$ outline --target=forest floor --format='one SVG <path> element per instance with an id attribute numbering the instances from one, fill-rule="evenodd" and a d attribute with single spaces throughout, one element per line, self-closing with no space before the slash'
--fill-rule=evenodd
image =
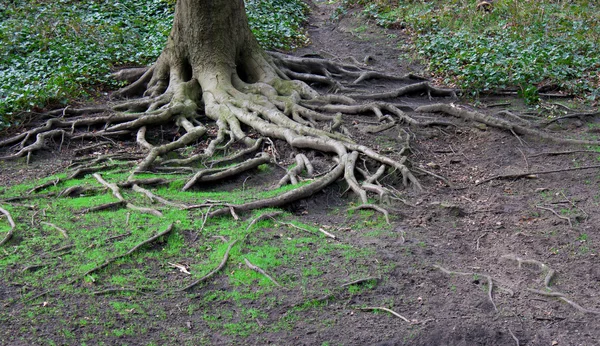
<path id="1" fill-rule="evenodd" d="M 411 164 L 447 178 L 449 185 L 429 175 L 420 176 L 424 192 L 403 190 L 403 202 L 392 205 L 389 226 L 381 215 L 368 212 L 345 212 L 355 199 L 341 183 L 285 210 L 304 228 L 321 229 L 334 234 L 336 239 L 312 236 L 283 222 L 267 222 L 248 244 L 287 249 L 278 265 L 267 272 L 282 283 L 282 288 L 257 279 L 245 286 L 234 273 L 243 269 L 243 261 L 228 263 L 223 272 L 196 288 L 195 295 L 168 293 L 169 284 L 186 282 L 171 263 L 148 264 L 143 260 L 119 263 L 120 269 L 106 269 L 105 276 L 138 270 L 162 287 L 158 292 L 92 292 L 97 280 L 85 280 L 73 290 L 62 288 L 27 302 L 53 282 L 44 281 L 44 272 L 34 269 L 30 257 L 10 257 L 20 237 L 5 245 L 0 253 L 0 305 L 0 345 L 69 345 L 73 344 L 106 345 L 480 345 L 599 345 L 600 341 L 600 176 L 598 169 L 577 169 L 598 164 L 598 148 L 571 147 L 499 130 L 481 124 L 449 118 L 456 126 L 411 129 Z M 371 26 L 353 15 L 331 21 L 332 6 L 317 1 L 309 23 L 310 46 L 297 50 L 296 55 L 314 54 L 347 62 L 350 56 L 388 74 L 424 73 L 419 65 L 399 60 L 405 33 Z M 65 170 L 74 157 L 77 145 L 35 155 L 29 166 L 22 161 L 0 163 L 0 192 Z M 594 139 L 600 128 L 600 118 L 571 118 L 553 123 L 552 132 Z M 355 139 L 389 153 L 402 147 L 396 128 L 372 135 L 350 126 Z M 489 115 L 504 109 L 521 115 L 528 110 L 519 99 L 495 96 L 478 100 L 476 109 Z M 239 187 L 241 183 L 261 190 L 281 177 L 268 170 L 249 178 L 242 176 L 209 191 Z M 474 102 L 418 95 L 393 100 L 406 108 L 440 102 L 453 102 L 475 110 Z M 181 239 L 185 247 L 194 247 L 197 236 L 184 230 Z M 161 243 L 146 251 L 172 256 L 167 244 Z M 367 84 L 374 90 L 384 90 L 392 84 L 375 80 Z M 347 120 L 348 125 L 365 123 L 362 117 Z M 40 280 L 35 285 L 20 278 L 30 271 L 30 280 Z M 512 174 L 523 176 L 485 180 L 492 177 Z M 211 257 L 215 266 L 223 253 Z M 199 250 L 208 252 L 210 247 L 202 243 Z M 400 317 L 379 308 L 393 309 Z M 562 169 L 556 173 L 534 173 Z M 28 223 L 23 216 L 15 221 Z"/>

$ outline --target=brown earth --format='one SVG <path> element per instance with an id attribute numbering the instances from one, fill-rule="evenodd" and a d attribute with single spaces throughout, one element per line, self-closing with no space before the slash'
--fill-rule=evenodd
<path id="1" fill-rule="evenodd" d="M 142 323 L 148 326 L 147 335 L 113 337 L 94 326 L 74 326 L 72 332 L 97 334 L 96 344 L 198 344 L 198 334 L 206 344 L 221 345 L 544 345 L 600 345 L 600 296 L 600 213 L 600 175 L 597 169 L 569 171 L 510 179 L 498 179 L 478 185 L 480 181 L 497 175 L 571 168 L 597 164 L 598 153 L 542 154 L 577 149 L 512 134 L 454 119 L 445 119 L 454 121 L 457 126 L 413 129 L 411 165 L 426 169 L 446 178 L 452 187 L 430 176 L 420 176 L 425 192 L 404 191 L 405 204 L 394 205 L 393 229 L 376 236 L 363 236 L 353 229 L 339 235 L 340 242 L 374 250 L 369 260 L 347 263 L 346 271 L 359 267 L 375 276 L 381 276 L 374 288 L 353 293 L 343 292 L 328 296 L 315 308 L 296 311 L 290 328 L 238 337 L 210 329 L 200 314 L 189 314 L 184 307 L 193 299 L 175 296 L 153 296 L 155 306 L 167 312 L 167 319 L 154 319 L 153 311 L 119 318 L 123 325 Z M 366 26 L 352 15 L 335 22 L 330 20 L 331 5 L 316 3 L 309 28 L 312 44 L 294 54 L 314 54 L 342 60 L 352 57 L 360 61 L 370 55 L 369 65 L 392 74 L 421 73 L 422 67 L 396 59 L 405 52 L 398 48 L 406 37 L 401 32 Z M 8 307 L 0 333 L 0 345 L 28 345 L 43 336 L 52 344 L 79 344 L 61 334 L 59 319 L 71 321 L 81 317 L 90 305 L 106 306 L 114 298 L 59 294 L 51 298 L 60 300 L 62 308 L 53 322 L 25 326 L 27 306 Z M 352 225 L 357 220 L 341 215 L 333 215 L 329 212 L 354 200 L 352 196 L 339 197 L 345 186 L 333 186 L 309 200 L 296 203 L 290 207 L 303 222 L 321 225 Z M 38 156 L 31 167 L 1 163 L 0 183 L 8 185 L 47 175 L 65 166 L 70 158 L 70 150 L 64 150 L 59 154 L 49 153 Z M 277 305 L 263 298 L 248 302 L 249 306 L 269 306 L 268 315 L 256 323 L 269 326 L 286 318 L 293 307 L 312 298 L 321 298 L 315 286 L 306 294 L 301 287 L 273 293 Z M 357 126 L 353 130 L 356 138 L 381 150 L 395 150 L 401 146 L 393 129 L 375 135 L 363 134 Z M 332 269 L 320 278 L 331 289 L 349 281 L 343 265 L 330 258 Z M 523 110 L 520 100 L 491 98 L 481 100 L 480 111 L 490 114 L 498 110 L 493 104 L 508 102 L 510 110 Z M 585 136 L 595 128 L 577 119 L 559 123 L 557 130 Z M 434 102 L 421 95 L 393 101 L 411 107 Z M 389 313 L 356 310 L 356 306 L 387 307 L 407 318 L 409 323 Z M 202 290 L 229 290 L 227 279 L 217 278 Z M 7 300 L 18 293 L 3 281 L 0 285 L 0 300 Z M 549 268 L 554 271 L 548 286 L 563 297 L 551 297 L 545 283 Z M 391 84 L 375 81 L 368 84 L 374 90 L 389 88 Z M 89 318 L 106 318 L 108 311 L 88 313 Z M 230 303 L 218 302 L 214 309 L 235 309 Z M 346 122 L 360 124 L 366 120 L 358 117 Z M 535 260 L 518 265 L 516 258 Z M 269 238 L 277 230 L 267 230 L 263 238 Z M 494 282 L 490 300 L 488 279 Z M 566 300 L 581 306 L 585 313 Z"/>

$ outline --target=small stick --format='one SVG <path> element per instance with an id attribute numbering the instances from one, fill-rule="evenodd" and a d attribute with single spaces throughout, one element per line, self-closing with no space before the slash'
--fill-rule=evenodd
<path id="1" fill-rule="evenodd" d="M 390 309 L 383 307 L 365 307 L 356 309 L 366 311 L 376 310 L 380 310 L 388 312 L 394 315 L 399 318 L 408 323 L 410 323 L 410 321 L 408 319 L 394 311 Z"/>
<path id="2" fill-rule="evenodd" d="M 581 113 L 576 113 L 570 114 L 560 117 L 552 119 L 548 121 L 543 124 L 545 126 L 547 126 L 552 123 L 557 121 L 569 118 L 587 116 L 595 116 L 600 115 L 600 112 L 596 111 L 597 112 Z"/>
<path id="3" fill-rule="evenodd" d="M 264 270 L 257 266 L 253 264 L 246 258 L 244 258 L 245 264 L 251 269 L 263 275 L 264 276 L 276 285 L 276 286 L 281 287 L 281 285 L 274 279 L 264 271 Z"/>
<path id="4" fill-rule="evenodd" d="M 575 208 L 579 209 L 585 216 L 586 218 L 589 217 L 588 213 L 583 210 L 583 209 L 578 207 L 575 202 L 571 200 L 566 196 L 564 192 L 561 191 L 562 196 Z"/>
<path id="5" fill-rule="evenodd" d="M 579 311 L 583 313 L 589 314 L 600 315 L 600 311 L 595 310 L 587 309 L 572 301 L 567 298 L 566 298 L 564 294 L 559 292 L 548 292 L 532 289 L 528 289 L 528 291 L 544 296 L 558 298 L 558 299 L 563 301 L 570 305 Z"/>
<path id="6" fill-rule="evenodd" d="M 68 239 L 68 235 L 66 231 L 63 229 L 51 223 L 47 222 L 42 222 L 40 223 L 51 227 L 59 231 L 65 239 Z"/>
<path id="7" fill-rule="evenodd" d="M 580 170 L 600 168 L 600 165 L 592 165 L 588 166 L 576 167 L 572 168 L 560 169 L 544 171 L 537 171 L 524 173 L 512 174 L 500 175 L 494 176 L 490 178 L 485 179 L 475 184 L 476 186 L 493 180 L 500 179 L 513 179 L 537 175 L 542 174 L 546 174 L 562 172 Z"/>
<path id="8" fill-rule="evenodd" d="M 27 266 L 20 271 L 23 272 L 27 272 L 27 271 L 39 268 L 44 267 L 49 265 L 49 263 L 43 263 L 41 264 L 31 265 Z"/>
<path id="9" fill-rule="evenodd" d="M 201 278 L 197 280 L 185 287 L 179 290 L 180 291 L 186 291 L 200 283 L 201 283 L 207 280 L 213 276 L 222 269 L 225 265 L 228 259 L 231 248 L 237 243 L 237 240 L 233 240 L 229 245 L 221 262 L 218 266 L 218 267 L 213 270 Z"/>
<path id="10" fill-rule="evenodd" d="M 14 229 L 16 228 L 16 225 L 10 213 L 6 210 L 0 207 L 0 213 L 4 214 L 6 216 L 9 223 L 11 227 L 7 234 L 6 235 L 3 240 L 0 241 L 0 246 L 4 245 L 6 243 L 10 240 L 14 233 Z"/>
<path id="11" fill-rule="evenodd" d="M 546 210 L 551 212 L 559 218 L 567 221 L 569 225 L 572 229 L 573 226 L 572 225 L 571 219 L 568 217 L 562 216 L 559 214 L 554 210 L 550 208 L 537 205 L 536 204 L 536 208 Z"/>

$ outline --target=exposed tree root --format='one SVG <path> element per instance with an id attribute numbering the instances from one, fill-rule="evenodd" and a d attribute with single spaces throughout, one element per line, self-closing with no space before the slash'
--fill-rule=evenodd
<path id="1" fill-rule="evenodd" d="M 151 202 L 157 201 L 167 206 L 170 206 L 181 209 L 186 209 L 190 206 L 184 204 L 172 202 L 165 199 L 152 193 L 152 192 L 148 190 L 143 188 L 136 184 L 134 184 L 132 188 L 135 191 L 143 194 L 150 199 Z"/>
<path id="2" fill-rule="evenodd" d="M 568 217 L 563 216 L 557 213 L 554 209 L 537 205 L 536 204 L 536 208 L 549 211 L 553 213 L 556 216 L 561 219 L 566 220 L 571 228 L 573 227 L 572 223 L 570 218 Z"/>
<path id="3" fill-rule="evenodd" d="M 562 144 L 589 145 L 600 145 L 600 141 L 581 140 L 562 138 L 524 126 L 512 123 L 501 119 L 495 118 L 479 112 L 470 111 L 452 104 L 434 104 L 432 105 L 422 106 L 416 109 L 416 112 L 425 113 L 429 113 L 442 112 L 462 119 L 474 121 L 482 123 L 486 125 L 522 135 L 528 135 Z"/>
<path id="4" fill-rule="evenodd" d="M 588 309 L 568 299 L 564 293 L 553 291 L 550 284 L 555 274 L 555 271 L 545 264 L 539 261 L 531 259 L 524 259 L 512 254 L 502 256 L 502 258 L 516 262 L 519 268 L 521 268 L 525 265 L 535 266 L 543 273 L 545 273 L 543 284 L 544 284 L 544 290 L 540 290 L 528 288 L 528 291 L 536 294 L 548 297 L 556 298 L 570 305 L 579 311 L 586 314 L 600 315 L 600 310 Z"/>
<path id="5" fill-rule="evenodd" d="M 76 278 L 69 282 L 69 284 L 72 284 L 79 280 L 79 279 L 84 278 L 106 267 L 112 263 L 122 258 L 129 256 L 143 246 L 152 242 L 159 238 L 168 234 L 174 229 L 173 224 L 170 224 L 165 230 L 139 243 L 133 247 L 125 253 L 111 258 L 103 263 L 89 270 L 80 277 Z"/>
<path id="6" fill-rule="evenodd" d="M 274 217 L 279 215 L 283 213 L 279 211 L 274 211 L 276 212 L 272 212 L 264 213 L 260 215 L 251 221 L 249 225 L 247 226 L 246 231 L 247 231 L 253 226 L 257 223 L 263 220 L 270 218 L 274 220 Z"/>
<path id="7" fill-rule="evenodd" d="M 93 177 L 100 183 L 111 190 L 113 194 L 121 203 L 125 203 L 125 206 L 130 209 L 144 213 L 148 213 L 157 216 L 162 216 L 162 213 L 154 209 L 136 206 L 132 204 L 127 202 L 121 194 L 119 187 L 115 184 L 109 183 L 101 177 L 101 175 L 97 173 L 93 173 Z"/>
<path id="8" fill-rule="evenodd" d="M 9 222 L 10 228 L 8 232 L 0 242 L 0 246 L 1 246 L 8 242 L 11 238 L 13 236 L 16 225 L 10 213 L 6 210 L 0 207 L 0 213 L 4 214 Z"/>
<path id="9" fill-rule="evenodd" d="M 97 296 L 100 295 L 106 295 L 116 293 L 129 292 L 138 294 L 142 295 L 146 295 L 146 293 L 134 288 L 120 287 L 122 288 L 112 288 L 93 292 L 92 294 Z"/>
<path id="10" fill-rule="evenodd" d="M 292 223 L 280 222 L 279 221 L 280 224 L 297 229 L 305 232 L 310 234 L 314 234 L 315 233 L 307 229 L 296 225 Z M 326 237 L 336 240 L 338 239 L 336 236 L 326 231 L 321 228 L 319 228 L 319 232 L 323 233 Z"/>
<path id="11" fill-rule="evenodd" d="M 141 247 L 161 237 L 170 233 L 173 229 L 173 224 L 170 224 L 164 231 L 159 233 L 152 237 L 139 243 L 124 254 L 113 257 L 107 260 L 103 263 L 89 270 L 82 275 L 75 278 L 68 282 L 67 284 L 70 285 L 92 274 L 97 271 L 102 269 L 113 263 L 119 259 L 126 257 L 130 255 L 136 251 Z M 22 302 L 26 304 L 39 298 L 47 295 L 56 291 L 58 288 L 52 288 L 44 291 Z"/>
<path id="12" fill-rule="evenodd" d="M 389 218 L 389 214 L 387 210 L 379 206 L 371 204 L 364 204 L 359 206 L 348 209 L 351 210 L 357 210 L 370 209 L 374 210 L 383 214 L 386 220 L 387 224 L 391 224 Z"/>
<path id="13" fill-rule="evenodd" d="M 201 278 L 193 282 L 187 286 L 179 290 L 180 291 L 186 291 L 205 281 L 209 279 L 217 273 L 224 267 L 227 262 L 231 248 L 237 243 L 236 239 L 229 244 L 227 249 L 222 260 L 218 266 L 213 270 Z"/>
<path id="14" fill-rule="evenodd" d="M 409 320 L 405 317 L 390 309 L 383 307 L 356 307 L 357 310 L 367 311 L 371 311 L 376 310 L 384 311 L 388 312 L 397 317 L 408 323 L 410 323 L 410 320 Z"/>
<path id="15" fill-rule="evenodd" d="M 60 232 L 61 235 L 66 239 L 68 239 L 69 238 L 67 232 L 63 229 L 51 223 L 47 222 L 42 222 L 40 223 L 51 227 L 55 229 Z"/>
<path id="16" fill-rule="evenodd" d="M 591 169 L 595 169 L 600 168 L 600 165 L 589 165 L 591 166 L 586 166 L 569 168 L 552 170 L 541 171 L 537 171 L 522 173 L 501 175 L 495 176 L 482 180 L 474 185 L 480 185 L 487 182 L 494 180 L 501 179 L 511 179 L 524 178 L 522 177 L 529 178 L 536 178 L 537 175 L 554 173 L 570 171 Z"/>
<path id="17" fill-rule="evenodd" d="M 277 286 L 280 287 L 282 286 L 274 279 L 264 271 L 264 270 L 257 266 L 253 264 L 246 258 L 244 258 L 245 263 L 247 267 L 256 272 L 264 276 Z"/>
<path id="18" fill-rule="evenodd" d="M 493 296 L 493 291 L 494 287 L 493 283 L 494 281 L 491 276 L 483 274 L 472 272 L 461 272 L 451 271 L 441 266 L 437 265 L 433 265 L 434 268 L 438 269 L 444 273 L 448 275 L 472 276 L 478 276 L 483 277 L 487 279 L 488 287 L 487 293 L 489 301 L 490 301 L 495 311 L 498 312 L 498 309 L 494 301 Z M 509 289 L 504 289 L 512 295 L 512 291 L 508 290 Z"/>

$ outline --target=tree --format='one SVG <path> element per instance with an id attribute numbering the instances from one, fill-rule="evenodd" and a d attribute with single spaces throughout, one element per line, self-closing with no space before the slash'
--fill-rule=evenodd
<path id="1" fill-rule="evenodd" d="M 199 160 L 209 160 L 219 150 L 235 148 L 231 156 L 211 163 L 219 163 L 244 158 L 243 162 L 224 168 L 195 170 L 183 188 L 187 190 L 199 182 L 215 181 L 253 169 L 272 160 L 275 155 L 274 141 L 285 143 L 297 152 L 296 163 L 279 182 L 278 186 L 296 182 L 304 170 L 313 181 L 273 197 L 213 211 L 212 215 L 271 206 L 278 206 L 306 197 L 343 178 L 360 199 L 361 205 L 385 212 L 381 208 L 368 203 L 367 192 L 375 193 L 383 200 L 392 192 L 377 181 L 388 169 L 401 176 L 404 184 L 420 189 L 420 185 L 407 164 L 408 147 L 392 156 L 382 155 L 372 148 L 354 142 L 343 124 L 345 114 L 374 114 L 381 123 L 381 129 L 390 128 L 401 122 L 414 126 L 427 126 L 441 123 L 417 121 L 392 104 L 368 100 L 393 98 L 407 93 L 420 92 L 435 96 L 454 96 L 454 91 L 434 87 L 417 76 L 392 77 L 354 65 L 337 63 L 316 57 L 294 57 L 276 53 L 267 53 L 260 47 L 249 28 L 242 0 L 179 0 L 176 5 L 173 27 L 163 52 L 151 68 L 120 71 L 117 77 L 135 81 L 113 95 L 130 98 L 108 107 L 58 110 L 47 114 L 71 116 L 67 118 L 51 117 L 45 124 L 0 142 L 0 147 L 19 143 L 19 150 L 2 158 L 10 159 L 28 155 L 42 148 L 48 138 L 59 136 L 72 139 L 95 138 L 99 136 L 131 138 L 131 133 L 136 132 L 137 144 L 146 151 L 141 160 L 135 163 L 129 181 L 135 181 L 135 174 L 157 168 L 176 171 Z M 401 88 L 384 93 L 374 94 L 356 92 L 348 94 L 354 85 L 371 78 L 385 78 L 410 82 Z M 185 130 L 184 134 L 172 142 L 151 144 L 146 140 L 146 132 L 168 124 L 177 125 Z M 447 106 L 425 108 L 428 112 L 441 111 L 458 116 L 475 118 L 490 125 L 523 132 L 521 128 L 493 120 L 479 113 L 475 115 Z M 312 151 L 323 152 L 329 163 L 318 168 L 323 173 L 317 177 L 308 153 Z M 339 93 L 321 95 L 306 83 L 324 85 Z M 359 156 L 367 160 L 374 173 L 355 167 Z M 199 153 L 186 156 L 180 149 L 190 146 L 202 149 Z M 195 145 L 206 136 L 211 139 L 205 147 Z M 167 159 L 165 155 L 175 151 L 179 157 Z M 216 127 L 216 131 L 209 131 L 208 124 Z M 96 127 L 95 133 L 87 130 L 91 127 Z M 87 171 L 94 171 L 91 164 Z"/>

